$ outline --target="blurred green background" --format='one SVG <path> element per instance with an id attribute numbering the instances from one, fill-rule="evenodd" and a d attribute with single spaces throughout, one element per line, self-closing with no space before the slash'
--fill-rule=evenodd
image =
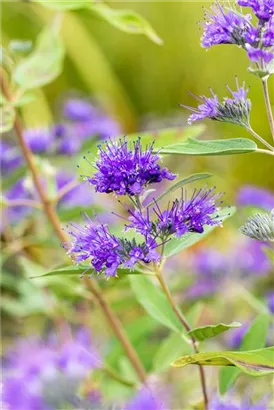
<path id="1" fill-rule="evenodd" d="M 208 94 L 210 86 L 220 96 L 226 95 L 225 83 L 234 88 L 236 75 L 250 86 L 250 95 L 253 105 L 251 118 L 254 129 L 266 139 L 271 139 L 259 80 L 247 71 L 248 61 L 244 52 L 233 46 L 218 46 L 208 51 L 200 47 L 201 25 L 203 18 L 204 7 L 209 7 L 211 3 L 186 1 L 178 2 L 142 2 L 123 2 L 109 2 L 111 7 L 135 10 L 148 20 L 164 42 L 162 46 L 156 45 L 143 36 L 131 35 L 115 29 L 90 11 L 84 10 L 65 13 L 62 28 L 62 35 L 67 52 L 63 73 L 52 83 L 41 91 L 39 100 L 24 107 L 23 116 L 27 126 L 40 125 L 52 121 L 58 107 L 58 101 L 61 96 L 72 90 L 93 96 L 104 108 L 121 122 L 125 133 L 141 130 L 148 121 L 148 116 L 154 118 L 155 127 L 170 125 L 170 117 L 176 114 L 180 115 L 180 124 L 186 123 L 188 113 L 177 104 L 195 105 L 196 101 L 188 94 L 187 89 L 197 94 Z M 241 183 L 251 183 L 274 188 L 273 169 L 271 157 L 255 154 L 217 158 L 211 157 L 199 159 L 183 157 L 183 161 L 195 167 L 217 174 L 227 180 L 223 182 L 232 194 Z M 55 11 L 46 9 L 40 5 L 21 1 L 2 3 L 2 39 L 5 46 L 12 39 L 30 39 L 34 40 L 45 24 L 53 18 Z M 249 135 L 238 126 L 208 121 L 204 137 L 209 138 L 242 137 Z M 272 79 L 270 86 L 270 93 L 273 101 L 274 84 Z"/>

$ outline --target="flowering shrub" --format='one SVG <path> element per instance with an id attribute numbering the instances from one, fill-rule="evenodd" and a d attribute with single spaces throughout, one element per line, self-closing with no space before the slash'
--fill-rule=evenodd
<path id="1" fill-rule="evenodd" d="M 118 64 L 113 71 L 95 38 L 85 36 L 89 25 L 79 23 L 85 12 L 125 32 L 144 35 L 158 45 L 163 43 L 148 22 L 136 12 L 111 7 L 102 2 L 33 0 L 26 7 L 39 23 L 44 19 L 43 6 L 55 16 L 40 32 L 35 43 L 15 40 L 2 50 L 1 87 L 1 131 L 5 134 L 1 146 L 1 173 L 3 177 L 1 236 L 3 248 L 3 301 L 2 306 L 5 337 L 3 360 L 3 408 L 23 410 L 50 410 L 63 408 L 141 410 L 193 409 L 210 410 L 266 410 L 271 404 L 265 388 L 274 372 L 272 340 L 274 303 L 270 275 L 273 269 L 274 213 L 273 193 L 258 186 L 243 185 L 234 196 L 240 210 L 229 224 L 225 221 L 234 215 L 232 190 L 228 183 L 231 171 L 223 160 L 216 188 L 203 182 L 212 175 L 206 171 L 187 175 L 193 164 L 192 156 L 209 156 L 210 160 L 200 161 L 199 167 L 207 165 L 217 174 L 221 156 L 252 154 L 254 171 L 259 169 L 258 154 L 273 160 L 274 150 L 273 143 L 253 129 L 253 111 L 257 103 L 248 87 L 236 77 L 236 88 L 227 86 L 228 94 L 222 99 L 211 88 L 209 96 L 192 96 L 198 100 L 197 107 L 182 106 L 191 111 L 188 124 L 192 126 L 121 135 L 123 128 L 130 132 L 137 123 L 126 91 L 118 80 Z M 235 46 L 244 51 L 249 61 L 248 71 L 261 83 L 270 132 L 274 140 L 274 124 L 268 82 L 273 72 L 274 50 L 274 0 L 238 0 L 231 3 L 216 3 L 205 11 L 201 44 L 206 50 L 216 45 Z M 72 95 L 59 105 L 59 114 L 54 121 L 29 128 L 28 104 L 46 105 L 53 88 L 38 90 L 56 80 L 68 62 L 93 92 L 97 101 Z M 221 123 L 238 125 L 253 138 L 198 139 L 204 126 L 193 124 L 208 119 Z M 228 185 L 228 195 L 221 191 L 224 182 Z M 66 68 L 60 84 L 68 78 Z M 27 336 L 35 329 L 39 337 Z M 97 338 L 90 339 L 90 327 Z M 238 172 L 234 187 L 240 185 Z M 84 56 L 82 44 L 89 50 Z M 94 346 L 97 339 L 101 351 Z M 80 181 L 75 173 L 81 171 Z"/>

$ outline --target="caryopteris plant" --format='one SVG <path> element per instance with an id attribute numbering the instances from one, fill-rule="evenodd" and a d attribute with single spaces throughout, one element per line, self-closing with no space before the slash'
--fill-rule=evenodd
<path id="1" fill-rule="evenodd" d="M 56 275 L 64 281 L 71 275 L 84 282 L 85 291 L 80 295 L 88 300 L 92 298 L 97 302 L 108 324 L 119 341 L 136 375 L 130 380 L 104 365 L 95 353 L 91 359 L 85 352 L 93 347 L 82 338 L 70 349 L 61 348 L 62 358 L 57 364 L 69 374 L 69 369 L 76 368 L 84 379 L 84 387 L 89 391 L 88 370 L 100 369 L 118 382 L 131 388 L 140 383 L 139 395 L 122 408 L 130 410 L 149 409 L 153 410 L 166 409 L 152 390 L 148 372 L 115 312 L 107 301 L 102 287 L 97 284 L 97 279 L 107 279 L 119 287 L 119 281 L 126 276 L 138 301 L 153 320 L 172 331 L 180 339 L 181 353 L 188 353 L 169 364 L 176 368 L 196 364 L 200 387 L 195 408 L 207 410 L 234 409 L 218 401 L 207 379 L 206 366 L 222 366 L 225 371 L 220 374 L 220 393 L 225 393 L 234 383 L 239 373 L 255 377 L 268 375 L 274 373 L 273 348 L 264 346 L 270 320 L 268 314 L 262 314 L 254 320 L 243 340 L 240 351 L 219 351 L 201 352 L 200 342 L 242 325 L 237 322 L 210 324 L 199 327 L 193 325 L 193 312 L 183 312 L 167 284 L 165 268 L 169 258 L 200 241 L 211 232 L 220 228 L 226 219 L 235 213 L 235 207 L 223 206 L 223 193 L 215 187 L 204 187 L 186 191 L 185 185 L 212 176 L 207 173 L 198 173 L 173 182 L 178 177 L 161 163 L 162 155 L 229 155 L 251 153 L 274 155 L 274 146 L 252 129 L 250 118 L 251 106 L 247 87 L 236 79 L 236 89 L 227 86 L 229 95 L 221 101 L 211 89 L 211 96 L 197 96 L 198 107 L 190 108 L 189 124 L 206 119 L 230 123 L 245 128 L 264 148 L 259 148 L 255 141 L 245 138 L 202 140 L 192 138 L 156 149 L 152 134 L 108 138 L 99 145 L 96 157 L 89 151 L 84 157 L 84 164 L 79 166 L 83 178 L 98 195 L 112 195 L 119 203 L 121 212 L 113 215 L 118 223 L 123 221 L 123 232 L 119 232 L 98 221 L 92 210 L 85 212 L 81 223 L 72 222 L 64 227 L 58 215 L 57 205 L 62 200 L 73 200 L 77 194 L 75 180 L 70 179 L 63 183 L 56 177 L 60 189 L 52 195 L 47 189 L 45 164 L 39 156 L 53 145 L 58 154 L 74 155 L 80 152 L 91 130 L 107 137 L 100 127 L 95 128 L 88 118 L 95 113 L 90 107 L 75 100 L 66 105 L 65 112 L 79 134 L 71 138 L 64 124 L 57 124 L 51 129 L 23 130 L 17 109 L 36 98 L 34 91 L 55 79 L 61 72 L 64 64 L 65 48 L 60 35 L 61 16 L 59 15 L 41 32 L 31 53 L 22 58 L 22 50 L 28 54 L 29 44 L 19 43 L 3 54 L 3 68 L 1 72 L 2 102 L 2 131 L 8 131 L 14 127 L 25 165 L 23 173 L 28 172 L 32 183 L 32 196 L 20 197 L 24 186 L 20 184 L 2 200 L 5 208 L 16 206 L 38 209 L 43 212 L 74 264 L 56 268 L 40 276 L 44 279 Z M 231 44 L 242 48 L 250 60 L 249 70 L 261 81 L 271 133 L 274 141 L 274 124 L 268 89 L 268 80 L 274 71 L 274 0 L 239 0 L 233 3 L 217 3 L 206 11 L 202 46 L 206 48 L 222 44 Z M 137 14 L 124 10 L 114 10 L 101 3 L 80 1 L 63 2 L 55 1 L 42 2 L 37 0 L 41 5 L 60 12 L 85 8 L 119 29 L 130 33 L 143 34 L 158 44 L 162 42 L 147 22 Z M 241 229 L 243 234 L 260 241 L 273 242 L 273 214 L 252 216 Z M 45 394 L 44 384 L 39 384 L 40 394 L 56 406 L 64 402 L 48 395 L 59 382 L 69 396 L 68 379 L 62 379 L 58 372 L 57 382 L 47 379 L 49 387 Z M 49 342 L 48 347 L 36 345 L 37 357 L 48 354 L 50 367 L 55 361 L 57 346 Z M 102 408 L 97 389 L 91 389 L 95 395 L 86 394 L 87 399 L 73 404 L 87 409 L 90 404 Z M 159 195 L 155 194 L 155 187 L 168 184 L 167 189 Z M 258 331 L 262 335 L 259 343 L 252 342 Z M 113 135 L 116 128 L 112 121 L 107 123 Z M 74 350 L 80 353 L 69 366 Z M 26 403 L 41 403 L 36 396 Z M 174 346 L 172 338 L 167 350 L 172 350 Z M 194 126 L 193 137 L 198 135 Z M 81 121 L 81 127 L 76 126 L 77 121 Z M 94 118 L 103 118 L 97 113 Z M 9 386 L 12 392 L 13 379 Z M 77 389 L 73 383 L 72 391 Z M 251 14 L 245 12 L 248 7 Z M 178 194 L 175 198 L 170 193 Z"/>

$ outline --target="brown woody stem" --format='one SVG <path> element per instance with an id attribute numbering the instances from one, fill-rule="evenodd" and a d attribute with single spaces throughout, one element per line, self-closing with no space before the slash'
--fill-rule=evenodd
<path id="1" fill-rule="evenodd" d="M 14 125 L 17 135 L 19 144 L 27 165 L 31 172 L 34 185 L 39 195 L 45 214 L 52 225 L 57 235 L 61 242 L 67 242 L 67 237 L 65 233 L 62 229 L 60 221 L 54 207 L 43 188 L 38 170 L 32 153 L 25 142 L 23 135 L 23 129 L 18 115 L 16 112 Z M 104 314 L 106 319 L 122 345 L 139 378 L 142 383 L 146 383 L 146 374 L 144 369 L 135 350 L 123 329 L 122 324 L 101 293 L 95 282 L 86 278 L 86 283 L 90 291 L 93 295 Z M 13 99 L 10 93 L 8 84 L 2 71 L 1 72 L 1 87 L 3 94 L 9 102 Z"/>

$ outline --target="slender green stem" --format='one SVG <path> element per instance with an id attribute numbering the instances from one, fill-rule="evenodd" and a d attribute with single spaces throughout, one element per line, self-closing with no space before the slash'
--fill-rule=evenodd
<path id="1" fill-rule="evenodd" d="M 14 125 L 17 135 L 19 144 L 27 165 L 31 172 L 33 183 L 39 195 L 42 207 L 46 216 L 53 227 L 57 235 L 61 242 L 67 242 L 67 236 L 63 230 L 59 218 L 53 205 L 49 198 L 48 198 L 43 186 L 37 166 L 32 153 L 28 147 L 23 136 L 23 129 L 18 115 L 16 112 Z M 132 364 L 141 382 L 145 384 L 146 382 L 146 373 L 142 364 L 134 348 L 128 338 L 119 319 L 103 297 L 100 289 L 95 282 L 86 278 L 86 282 L 87 286 L 102 310 L 110 326 L 113 330 L 117 338 L 123 346 L 124 350 Z M 0 70 L 1 87 L 2 91 L 7 100 L 11 102 L 12 98 L 4 73 Z"/>
<path id="2" fill-rule="evenodd" d="M 161 270 L 155 263 L 155 272 L 158 280 L 171 306 L 174 312 L 185 329 L 188 333 L 191 329 L 191 328 L 186 319 L 182 314 L 178 308 L 165 281 L 162 275 Z M 208 403 L 209 405 L 206 385 L 206 381 L 205 374 L 203 366 L 199 365 L 199 370 L 202 389 L 204 400 L 204 410 L 208 410 Z M 190 336 L 191 342 L 195 353 L 199 353 L 199 351 L 196 339 L 192 336 Z"/>
<path id="3" fill-rule="evenodd" d="M 272 151 L 274 151 L 274 147 L 272 146 L 259 135 L 250 127 L 246 129 L 258 140 L 264 145 Z"/>
<path id="4" fill-rule="evenodd" d="M 268 79 L 267 78 L 263 78 L 262 81 L 263 91 L 265 102 L 267 114 L 270 126 L 272 137 L 274 143 L 274 121 L 271 104 L 268 87 L 268 82 L 267 84 Z"/>
<path id="5" fill-rule="evenodd" d="M 130 387 L 134 388 L 135 386 L 136 385 L 132 382 L 127 380 L 122 377 L 116 372 L 112 369 L 108 367 L 103 367 L 105 368 L 98 369 L 102 371 L 110 377 L 122 384 L 128 387 Z"/>
<path id="6" fill-rule="evenodd" d="M 263 149 L 257 149 L 255 152 L 269 155 L 274 156 L 274 151 L 271 151 Z"/>

